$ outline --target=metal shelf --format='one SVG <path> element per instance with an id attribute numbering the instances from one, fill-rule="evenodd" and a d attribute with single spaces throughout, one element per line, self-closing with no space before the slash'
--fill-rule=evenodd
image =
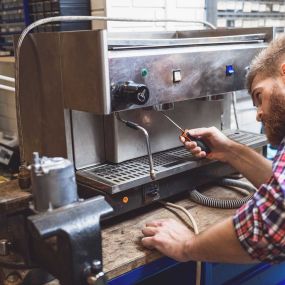
<path id="1" fill-rule="evenodd" d="M 264 4 L 284 4 L 284 1 L 267 0 L 266 0 L 234 0 L 237 2 L 256 2 Z M 232 0 L 222 0 L 225 1 L 234 1 Z"/>
<path id="2" fill-rule="evenodd" d="M 275 18 L 279 18 L 279 17 L 284 19 L 285 15 L 285 13 L 284 12 L 280 13 L 282 12 L 241 12 L 228 11 L 224 12 L 219 12 L 217 13 L 218 17 L 243 17 L 247 18 L 252 17 L 266 17 Z"/>

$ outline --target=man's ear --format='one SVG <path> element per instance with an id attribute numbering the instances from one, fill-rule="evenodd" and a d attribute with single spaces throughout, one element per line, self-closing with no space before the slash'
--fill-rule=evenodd
<path id="1" fill-rule="evenodd" d="M 281 75 L 285 77 L 285 62 L 283 62 L 281 66 Z"/>

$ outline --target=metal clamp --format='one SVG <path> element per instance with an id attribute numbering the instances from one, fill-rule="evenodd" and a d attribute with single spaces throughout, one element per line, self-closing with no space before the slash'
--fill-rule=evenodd
<path id="1" fill-rule="evenodd" d="M 113 210 L 102 195 L 97 197 L 73 204 L 66 207 L 62 207 L 49 212 L 32 216 L 28 218 L 28 226 L 31 233 L 32 240 L 31 244 L 32 248 L 32 254 L 37 264 L 59 279 L 61 285 L 87 285 L 92 284 L 96 285 L 107 284 L 102 269 L 102 251 L 101 242 L 100 219 L 101 217 L 111 213 Z"/>

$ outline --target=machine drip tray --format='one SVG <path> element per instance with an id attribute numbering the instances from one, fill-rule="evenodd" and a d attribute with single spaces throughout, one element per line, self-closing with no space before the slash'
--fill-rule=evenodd
<path id="1" fill-rule="evenodd" d="M 105 163 L 83 169 L 77 171 L 76 175 L 79 182 L 109 193 L 112 194 L 149 183 L 152 181 L 149 175 L 149 169 L 148 156 L 142 157 L 116 164 L 110 163 Z M 157 180 L 195 168 L 214 162 L 206 159 L 198 159 L 192 156 L 191 153 L 182 146 L 180 147 L 153 154 L 154 166 L 156 174 Z M 256 134 L 238 130 L 226 130 L 222 132 L 231 139 L 240 143 L 256 149 L 264 146 L 267 142 L 266 137 L 260 134 Z"/>

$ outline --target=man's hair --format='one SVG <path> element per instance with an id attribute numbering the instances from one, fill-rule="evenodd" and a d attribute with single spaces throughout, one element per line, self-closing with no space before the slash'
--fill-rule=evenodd
<path id="1" fill-rule="evenodd" d="M 285 35 L 281 35 L 272 41 L 271 41 L 267 48 L 261 51 L 252 61 L 249 67 L 249 70 L 246 77 L 246 87 L 251 94 L 251 86 L 254 79 L 258 74 L 264 77 L 264 78 L 269 77 L 277 77 L 279 74 L 279 68 L 281 61 L 285 59 Z"/>

